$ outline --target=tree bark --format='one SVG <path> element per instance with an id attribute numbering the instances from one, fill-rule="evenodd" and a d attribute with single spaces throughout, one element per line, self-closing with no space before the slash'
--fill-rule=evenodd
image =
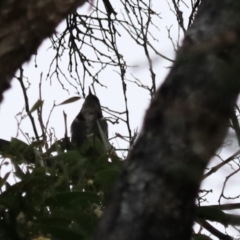
<path id="1" fill-rule="evenodd" d="M 178 239 L 185 240 L 190 240 L 195 213 L 195 203 L 204 170 L 210 159 L 221 144 L 227 131 L 228 122 L 234 107 L 240 88 L 240 2 L 235 0 L 202 0 L 195 22 L 186 35 L 182 46 L 177 55 L 176 61 L 170 73 L 163 84 L 157 92 L 146 114 L 144 125 L 139 138 L 127 161 L 119 179 L 111 195 L 109 203 L 101 220 L 95 239 L 103 240 L 174 240 Z"/>
<path id="2" fill-rule="evenodd" d="M 87 0 L 40 0 L 36 1 L 28 0 L 1 0 L 0 3 L 0 77 L 0 103 L 2 100 L 3 92 L 10 87 L 10 81 L 13 77 L 17 69 L 35 53 L 44 39 L 52 34 L 57 26 L 64 18 L 78 7 L 84 4 Z"/>

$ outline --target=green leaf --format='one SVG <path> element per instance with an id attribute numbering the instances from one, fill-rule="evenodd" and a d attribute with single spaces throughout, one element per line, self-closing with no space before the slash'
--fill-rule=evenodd
<path id="1" fill-rule="evenodd" d="M 6 173 L 3 178 L 0 178 L 0 188 L 5 184 L 8 178 L 11 173 L 11 171 L 10 171 Z"/>
<path id="2" fill-rule="evenodd" d="M 116 155 L 114 154 L 110 154 L 109 157 L 111 160 L 112 167 L 113 165 L 116 169 L 121 170 L 123 165 L 123 160 Z"/>
<path id="3" fill-rule="evenodd" d="M 102 188 L 106 191 L 110 189 L 117 178 L 119 174 L 119 171 L 115 169 L 105 169 L 107 170 L 103 170 L 97 173 L 96 172 L 95 178 L 96 176 L 96 180 L 100 182 L 101 185 L 102 183 Z"/>
<path id="4" fill-rule="evenodd" d="M 42 180 L 42 177 L 46 177 L 45 176 L 48 178 L 50 176 L 46 176 L 46 175 L 46 168 L 45 167 L 41 167 L 39 166 L 34 168 L 32 174 L 31 172 L 31 176 L 37 177 L 41 177 Z"/>
<path id="5" fill-rule="evenodd" d="M 32 107 L 30 111 L 31 113 L 40 108 L 41 107 L 42 107 L 44 101 L 43 101 L 39 99 L 39 100 L 36 101 L 36 102 Z"/>
<path id="6" fill-rule="evenodd" d="M 82 98 L 80 97 L 72 97 L 68 99 L 59 104 L 55 105 L 58 106 L 71 103 L 79 100 L 80 99 Z"/>
<path id="7" fill-rule="evenodd" d="M 69 138 L 70 137 L 66 138 L 65 137 L 61 139 L 54 142 L 47 151 L 46 154 L 49 155 L 54 152 L 60 152 L 60 153 L 65 151 L 66 149 L 69 150 L 73 148 Z"/>
<path id="8" fill-rule="evenodd" d="M 22 141 L 18 139 L 14 138 L 12 138 L 7 153 L 8 157 L 10 158 L 12 162 L 19 164 L 24 163 L 34 163 L 35 161 L 35 151 L 33 146 L 29 145 Z"/>
<path id="9" fill-rule="evenodd" d="M 2 205 L 9 209 L 17 209 L 18 212 L 19 208 L 19 204 L 20 205 L 19 201 L 19 197 L 23 191 L 22 190 L 22 182 L 19 182 L 11 186 L 7 186 L 9 187 L 0 195 L 0 205 Z"/>
<path id="10" fill-rule="evenodd" d="M 8 151 L 9 145 L 10 147 L 10 142 L 6 140 L 2 139 L 0 139 L 0 151 L 2 156 L 3 154 L 7 149 Z"/>
<path id="11" fill-rule="evenodd" d="M 22 180 L 26 179 L 27 176 L 26 175 L 18 164 L 14 164 L 14 167 L 15 171 L 14 172 L 15 176 Z"/>
<path id="12" fill-rule="evenodd" d="M 208 235 L 201 234 L 193 234 L 191 240 L 211 240 L 213 239 L 207 236 Z"/>
<path id="13" fill-rule="evenodd" d="M 38 140 L 40 141 L 35 141 L 30 144 L 32 145 L 28 145 L 34 147 L 39 147 L 44 145 L 44 140 Z"/>
<path id="14" fill-rule="evenodd" d="M 118 166 L 114 163 L 109 161 L 109 156 L 107 153 L 102 155 L 98 157 L 96 157 L 95 156 L 94 161 L 92 161 L 94 166 L 94 174 L 100 171 L 109 169 L 114 170 L 112 169 L 118 170 L 120 169 L 119 166 Z"/>
<path id="15" fill-rule="evenodd" d="M 49 206 L 59 207 L 62 206 L 64 207 L 76 205 L 76 207 L 84 207 L 89 206 L 94 203 L 98 203 L 100 200 L 99 196 L 97 194 L 89 192 L 63 192 L 65 193 L 60 193 L 50 197 L 47 199 L 46 200 L 44 205 Z"/>
<path id="16" fill-rule="evenodd" d="M 64 219 L 70 221 L 70 222 L 75 221 L 78 225 L 78 229 L 86 235 L 92 234 L 95 229 L 98 220 L 95 214 L 86 214 L 82 212 L 84 211 L 73 210 L 69 210 L 63 209 L 61 210 L 57 209 L 51 212 L 51 217 L 53 218 L 60 219 Z"/>
<path id="17" fill-rule="evenodd" d="M 11 138 L 10 147 L 13 148 L 15 149 L 13 150 L 23 150 L 23 151 L 28 149 L 29 145 L 22 141 L 16 138 Z"/>
<path id="18" fill-rule="evenodd" d="M 83 239 L 83 235 L 80 231 L 76 229 L 72 229 L 67 225 L 70 223 L 66 222 L 60 222 L 59 219 L 49 219 L 48 222 L 45 218 L 44 221 L 37 224 L 37 225 L 41 230 L 43 232 L 46 234 L 50 234 L 55 240 L 55 238 L 64 240 L 68 239 L 75 240 L 79 240 Z"/>
<path id="19" fill-rule="evenodd" d="M 81 166 L 84 162 L 84 158 L 80 155 L 79 151 L 75 150 L 72 150 L 67 152 L 59 154 L 51 158 L 48 158 L 47 161 L 47 165 L 54 167 L 59 170 L 60 170 L 60 172 L 66 176 L 67 176 L 77 169 L 81 169 Z"/>
<path id="20" fill-rule="evenodd" d="M 79 152 L 80 151 L 74 150 L 69 151 L 64 153 L 61 153 L 51 158 L 51 161 L 58 163 L 62 162 L 63 163 L 79 162 L 83 162 L 83 159 Z"/>

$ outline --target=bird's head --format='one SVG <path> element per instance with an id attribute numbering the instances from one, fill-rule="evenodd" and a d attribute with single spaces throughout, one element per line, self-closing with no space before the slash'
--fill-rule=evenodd
<path id="1" fill-rule="evenodd" d="M 99 99 L 94 95 L 92 93 L 89 87 L 89 93 L 85 100 L 85 101 L 82 107 L 81 112 L 83 115 L 86 121 L 91 121 L 102 118 L 103 117 L 100 103 Z"/>

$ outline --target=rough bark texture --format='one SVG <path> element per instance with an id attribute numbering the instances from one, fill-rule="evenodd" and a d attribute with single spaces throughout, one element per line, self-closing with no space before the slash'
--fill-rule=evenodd
<path id="1" fill-rule="evenodd" d="M 123 170 L 120 178 L 115 187 L 96 234 L 95 240 L 176 240 L 190 240 L 194 215 L 194 204 L 205 167 L 222 142 L 227 130 L 227 124 L 239 92 L 240 82 L 240 1 L 232 0 L 203 0 L 194 24 L 187 33 L 182 47 L 177 55 L 176 61 L 168 77 L 158 91 L 146 114 L 143 128 L 140 136 Z"/>
<path id="2" fill-rule="evenodd" d="M 86 2 L 86 0 L 39 0 L 35 1 L 31 0 L 1 0 L 0 3 L 0 103 L 2 99 L 3 92 L 10 87 L 10 81 L 19 67 L 26 61 L 30 59 L 31 55 L 35 53 L 42 41 L 53 33 L 56 27 L 67 15 L 75 10 L 79 6 Z"/>

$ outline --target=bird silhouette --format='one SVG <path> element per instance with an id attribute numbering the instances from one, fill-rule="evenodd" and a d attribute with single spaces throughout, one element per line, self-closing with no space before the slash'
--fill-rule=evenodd
<path id="1" fill-rule="evenodd" d="M 104 134 L 108 137 L 108 126 L 106 121 L 103 117 L 100 102 L 98 98 L 94 95 L 91 92 L 90 87 L 89 89 L 89 93 L 84 102 L 80 111 L 74 120 L 71 125 L 71 140 L 72 144 L 76 147 L 81 147 L 81 146 L 87 138 L 87 136 L 92 135 L 96 136 L 98 139 L 102 140 L 101 135 L 99 128 L 99 126 L 100 126 Z"/>

